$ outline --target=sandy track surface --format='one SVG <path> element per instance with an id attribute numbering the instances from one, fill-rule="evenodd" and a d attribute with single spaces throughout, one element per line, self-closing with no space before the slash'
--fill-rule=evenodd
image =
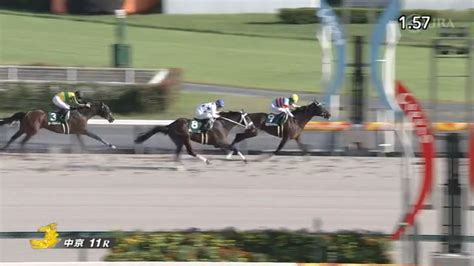
<path id="1" fill-rule="evenodd" d="M 0 231 L 35 231 L 39 226 L 57 222 L 60 231 L 103 230 L 162 230 L 185 229 L 192 227 L 204 229 L 217 229 L 231 226 L 240 229 L 279 228 L 320 230 L 329 231 L 344 229 L 376 230 L 388 233 L 393 229 L 401 213 L 400 170 L 401 158 L 355 157 L 294 157 L 278 156 L 265 160 L 258 156 L 250 156 L 248 165 L 238 161 L 226 161 L 219 157 L 211 156 L 212 164 L 207 166 L 199 160 L 184 156 L 182 164 L 172 163 L 169 155 L 14 154 L 2 154 L 0 164 L 1 206 Z M 52 250 L 41 253 L 30 249 L 26 240 L 1 240 L 0 261 L 37 260 L 77 260 L 77 251 Z M 436 233 L 437 214 L 432 211 L 423 213 L 423 233 Z M 105 253 L 93 251 L 89 255 L 89 259 L 98 259 Z"/>

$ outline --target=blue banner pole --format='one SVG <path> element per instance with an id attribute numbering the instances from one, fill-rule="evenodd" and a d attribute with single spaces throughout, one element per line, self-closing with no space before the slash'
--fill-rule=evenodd
<path id="1" fill-rule="evenodd" d="M 320 19 L 322 25 L 331 27 L 332 39 L 334 42 L 336 53 L 335 70 L 332 75 L 327 86 L 323 100 L 324 103 L 329 106 L 331 96 L 337 94 L 342 86 L 345 77 L 346 55 L 346 38 L 342 28 L 336 15 L 331 6 L 327 2 L 326 0 L 321 0 L 321 5 L 320 9 L 316 11 L 316 14 Z"/>
<path id="2" fill-rule="evenodd" d="M 379 64 L 378 60 L 380 55 L 379 53 L 380 47 L 384 42 L 386 35 L 386 27 L 389 22 L 394 20 L 397 21 L 401 9 L 401 5 L 400 0 L 392 0 L 379 19 L 371 37 L 370 71 L 371 75 L 371 79 L 379 95 L 381 102 L 383 106 L 399 113 L 400 110 L 393 99 L 389 99 L 387 95 L 382 81 Z"/>

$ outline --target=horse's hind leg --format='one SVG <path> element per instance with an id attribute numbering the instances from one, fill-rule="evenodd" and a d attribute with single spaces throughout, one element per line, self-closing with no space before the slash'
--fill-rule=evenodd
<path id="1" fill-rule="evenodd" d="M 176 162 L 180 161 L 180 154 L 182 150 L 183 145 L 184 145 L 182 140 L 172 137 L 171 136 L 171 140 L 175 143 L 176 147 L 175 154 L 175 160 Z"/>
<path id="2" fill-rule="evenodd" d="M 277 149 L 274 153 L 275 155 L 278 154 L 278 153 L 284 146 L 288 140 L 288 136 L 283 136 L 283 137 Z"/>
<path id="3" fill-rule="evenodd" d="M 10 139 L 7 143 L 1 150 L 6 150 L 11 144 L 12 143 L 22 135 L 25 133 L 20 129 L 10 138 Z"/>
<path id="4" fill-rule="evenodd" d="M 176 162 L 180 161 L 180 154 L 182 150 L 183 144 L 184 143 L 178 143 L 180 144 L 175 144 L 177 145 L 175 153 L 175 160 Z"/>
<path id="5" fill-rule="evenodd" d="M 21 150 L 24 150 L 24 145 L 25 145 L 28 140 L 29 142 L 29 139 L 34 135 L 28 134 L 22 139 L 21 144 Z"/>
<path id="6" fill-rule="evenodd" d="M 188 154 L 194 157 L 196 157 L 203 161 L 207 164 L 210 164 L 210 161 L 204 157 L 200 155 L 195 153 L 192 148 L 189 138 L 188 138 L 184 140 L 184 144 L 187 150 Z"/>
<path id="7" fill-rule="evenodd" d="M 24 145 L 30 140 L 32 136 L 36 135 L 41 128 L 42 126 L 40 125 L 42 125 L 40 121 L 37 121 L 32 124 L 24 128 L 26 135 L 22 140 L 21 143 L 21 148 L 22 152 L 24 149 Z"/>

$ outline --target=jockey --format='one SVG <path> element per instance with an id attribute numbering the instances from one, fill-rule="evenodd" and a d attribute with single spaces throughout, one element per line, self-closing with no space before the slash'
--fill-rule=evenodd
<path id="1" fill-rule="evenodd" d="M 224 100 L 220 99 L 219 99 L 214 102 L 204 103 L 196 107 L 195 118 L 198 119 L 203 120 L 207 120 L 206 123 L 207 124 L 203 127 L 207 130 L 208 130 L 213 127 L 212 126 L 215 119 L 219 117 L 218 113 L 221 111 L 224 106 Z"/>
<path id="2" fill-rule="evenodd" d="M 299 106 L 295 105 L 298 101 L 299 97 L 297 94 L 293 94 L 291 97 L 287 98 L 279 97 L 281 98 L 276 98 L 272 103 L 271 107 L 272 111 L 279 113 L 285 113 L 292 117 L 294 117 L 294 116 L 291 112 L 291 110 Z"/>
<path id="3" fill-rule="evenodd" d="M 75 108 L 80 107 L 86 107 L 90 108 L 90 104 L 88 103 L 84 103 L 83 96 L 82 92 L 78 90 L 79 91 L 73 92 L 63 91 L 58 93 L 54 96 L 52 100 L 56 107 L 58 107 L 60 110 L 61 117 L 64 117 L 64 120 L 68 122 L 70 114 L 70 109 L 71 107 Z"/>

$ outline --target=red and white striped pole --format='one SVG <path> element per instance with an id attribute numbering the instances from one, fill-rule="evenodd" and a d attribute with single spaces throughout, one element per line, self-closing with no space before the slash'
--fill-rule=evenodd
<path id="1" fill-rule="evenodd" d="M 407 227 L 413 225 L 416 217 L 422 209 L 425 201 L 430 193 L 433 186 L 434 178 L 434 158 L 436 154 L 434 144 L 435 141 L 431 125 L 427 117 L 420 104 L 411 92 L 397 80 L 396 85 L 396 98 L 399 105 L 405 114 L 412 122 L 414 126 L 415 132 L 421 145 L 424 162 L 424 170 L 423 181 L 420 191 L 413 207 L 404 216 L 401 222 L 391 237 L 392 240 L 398 240 L 405 231 Z"/>

